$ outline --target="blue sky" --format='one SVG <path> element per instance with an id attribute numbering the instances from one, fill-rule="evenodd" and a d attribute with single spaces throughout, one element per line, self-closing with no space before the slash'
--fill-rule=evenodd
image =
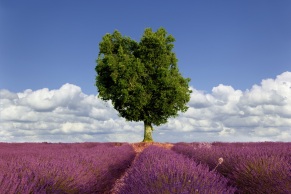
<path id="1" fill-rule="evenodd" d="M 183 76 L 191 78 L 191 87 L 197 91 L 197 96 L 212 102 L 209 96 L 222 100 L 222 90 L 230 92 L 227 87 L 231 87 L 235 91 L 240 91 L 242 95 L 235 93 L 250 104 L 254 102 L 254 98 L 250 98 L 247 94 L 258 91 L 252 88 L 257 84 L 262 92 L 266 91 L 268 83 L 262 81 L 270 79 L 282 86 L 281 79 L 289 84 L 288 73 L 291 69 L 291 1 L 287 0 L 273 1 L 258 0 L 186 1 L 156 1 L 152 0 L 144 1 L 87 1 L 49 0 L 39 1 L 33 0 L 21 1 L 0 0 L 0 91 L 2 88 L 2 99 L 8 99 L 7 94 L 8 90 L 13 104 L 2 106 L 2 115 L 5 108 L 18 107 L 14 110 L 16 115 L 20 109 L 29 107 L 35 114 L 40 110 L 27 105 L 19 97 L 29 96 L 26 90 L 31 90 L 30 94 L 46 93 L 52 95 L 52 91 L 63 91 L 61 87 L 74 90 L 80 87 L 82 95 L 97 95 L 97 90 L 94 85 L 96 60 L 98 53 L 98 45 L 105 33 L 111 33 L 116 29 L 125 35 L 139 41 L 145 28 L 150 27 L 155 30 L 159 27 L 163 27 L 176 38 L 174 50 L 179 61 L 178 65 Z M 2 121 L 2 129 L 13 124 L 19 126 L 14 129 L 16 133 L 23 129 L 23 122 L 9 117 Z M 9 132 L 6 141 L 15 140 L 14 135 Z M 275 127 L 276 129 L 290 127 L 287 123 Z M 157 137 L 161 141 L 166 140 L 175 141 L 169 138 Z M 215 88 L 221 92 L 219 96 L 215 96 Z M 112 110 L 112 114 L 107 119 L 112 119 L 116 113 Z M 18 94 L 17 100 L 11 97 L 12 94 Z M 203 131 L 203 124 L 195 132 Z M 243 140 L 254 140 L 247 135 Z M 202 120 L 195 117 L 195 124 Z M 283 118 L 279 113 L 275 114 L 277 118 Z M 164 131 L 172 131 L 164 125 Z M 193 110 L 197 103 L 192 100 Z M 271 100 L 275 98 L 268 90 Z M 278 96 L 285 92 L 277 90 Z M 53 105 L 52 113 L 58 108 Z M 213 140 L 210 135 L 205 141 Z M 263 140 L 255 136 L 255 140 Z M 177 141 L 186 140 L 182 137 Z M 287 113 L 290 107 L 286 105 Z M 241 128 L 247 127 L 241 123 Z M 232 125 L 233 130 L 239 130 Z M 277 89 L 278 85 L 271 85 Z M 43 100 L 39 103 L 48 103 Z M 47 121 L 43 120 L 44 126 Z M 36 140 L 40 138 L 35 135 Z M 216 140 L 227 140 L 222 138 Z M 199 134 L 204 137 L 204 133 Z"/>

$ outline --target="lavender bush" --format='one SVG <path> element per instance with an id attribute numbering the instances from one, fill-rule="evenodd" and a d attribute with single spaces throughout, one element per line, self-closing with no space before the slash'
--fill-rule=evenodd
<path id="1" fill-rule="evenodd" d="M 205 143 L 176 143 L 171 149 L 177 153 L 182 154 L 187 157 L 192 159 L 197 163 L 201 163 L 208 166 L 211 170 L 215 168 L 217 164 L 217 159 L 221 157 L 225 159 L 226 155 L 221 153 L 220 151 L 217 151 L 216 147 L 212 146 L 211 144 Z M 223 166 L 221 164 L 217 170 L 221 170 L 225 165 L 225 161 Z"/>
<path id="2" fill-rule="evenodd" d="M 230 179 L 236 184 L 239 189 L 239 193 L 249 193 L 266 194 L 283 193 L 281 194 L 291 193 L 291 167 L 285 159 L 279 157 L 271 156 L 272 157 L 266 156 L 254 156 L 237 165 L 235 169 L 231 175 L 230 174 Z"/>
<path id="3" fill-rule="evenodd" d="M 291 143 L 270 142 L 256 143 L 177 143 L 169 150 L 154 146 L 150 146 L 141 153 L 132 165 L 135 153 L 130 143 L 75 143 L 71 144 L 63 143 L 56 144 L 46 143 L 0 143 L 0 193 L 74 193 L 118 193 L 122 194 L 139 193 L 257 193 L 291 193 Z M 121 178 L 125 171 L 125 176 Z M 230 186 L 234 185 L 237 189 Z"/>
<path id="4" fill-rule="evenodd" d="M 104 193 L 109 192 L 116 179 L 119 178 L 130 165 L 135 156 L 134 150 L 129 144 L 117 145 L 113 143 L 109 144 L 92 143 L 78 144 L 35 144 L 31 143 L 21 144 L 2 144 L 0 146 L 0 187 L 1 193 L 90 193 Z"/>
<path id="5" fill-rule="evenodd" d="M 234 193 L 236 188 L 227 187 L 228 180 L 215 172 L 209 172 L 208 167 L 198 164 L 192 160 L 185 157 L 170 150 L 168 150 L 155 146 L 148 146 L 139 156 L 124 177 L 119 187 L 115 191 L 115 193 L 124 194 L 132 194 L 141 193 L 146 194 L 159 193 L 163 194 L 172 193 L 188 194 L 189 193 L 226 193 Z"/>
<path id="6" fill-rule="evenodd" d="M 212 144 L 211 148 L 199 147 L 195 144 L 188 144 L 184 143 L 176 144 L 172 149 L 178 153 L 180 153 L 192 159 L 197 162 L 208 165 L 211 169 L 215 168 L 215 164 L 218 157 L 223 157 L 224 161 L 221 165 L 216 168 L 219 173 L 228 178 L 232 184 L 236 185 L 238 189 L 238 193 L 291 193 L 290 185 L 291 179 L 291 162 L 290 158 L 291 148 L 291 143 L 272 142 L 254 143 L 217 143 Z"/>

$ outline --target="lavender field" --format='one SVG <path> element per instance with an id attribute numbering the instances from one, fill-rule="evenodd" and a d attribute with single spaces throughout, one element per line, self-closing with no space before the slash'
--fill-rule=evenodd
<path id="1" fill-rule="evenodd" d="M 217 193 L 247 193 L 266 194 L 271 193 L 286 194 L 291 193 L 291 143 L 272 142 L 254 143 L 225 143 L 215 142 L 213 143 L 177 143 L 173 144 L 149 143 L 138 143 L 134 144 L 124 143 L 0 143 L 0 192 L 9 194 L 19 193 L 23 194 L 34 193 L 85 193 L 146 194 L 159 193 L 164 194 L 179 193 L 183 194 L 190 193 L 212 194 Z"/>

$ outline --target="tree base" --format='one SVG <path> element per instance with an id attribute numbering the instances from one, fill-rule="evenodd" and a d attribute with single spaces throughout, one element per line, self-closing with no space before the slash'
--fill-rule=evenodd
<path id="1" fill-rule="evenodd" d="M 141 142 L 149 143 L 150 142 L 154 142 L 153 139 L 145 139 Z"/>

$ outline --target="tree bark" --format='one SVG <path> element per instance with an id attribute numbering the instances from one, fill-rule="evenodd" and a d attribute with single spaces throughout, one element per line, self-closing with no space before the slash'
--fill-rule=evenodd
<path id="1" fill-rule="evenodd" d="M 152 123 L 149 123 L 145 121 L 144 122 L 144 137 L 143 142 L 153 142 L 152 134 L 153 128 L 151 124 Z"/>

